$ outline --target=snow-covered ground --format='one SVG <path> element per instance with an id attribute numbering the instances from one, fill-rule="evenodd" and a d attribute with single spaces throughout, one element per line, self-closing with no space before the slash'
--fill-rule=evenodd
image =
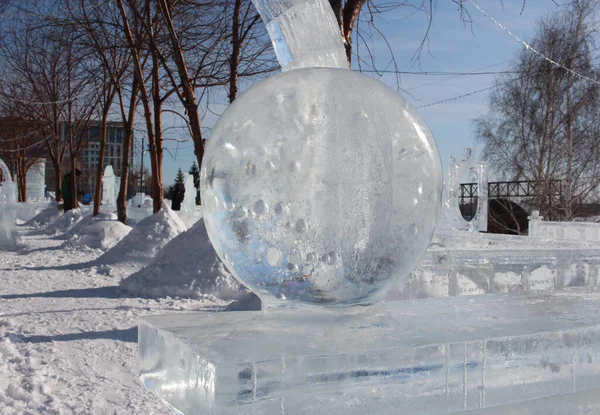
<path id="1" fill-rule="evenodd" d="M 194 310 L 208 310 L 228 304 L 210 295 L 188 300 L 166 297 L 152 299 L 140 298 L 119 288 L 119 279 L 99 271 L 96 260 L 104 252 L 93 249 L 70 248 L 63 239 L 49 235 L 47 231 L 23 226 L 18 229 L 25 247 L 19 252 L 0 252 L 0 414 L 166 414 L 171 413 L 165 404 L 145 389 L 137 378 L 137 324 L 140 317 L 151 314 L 177 313 Z"/>

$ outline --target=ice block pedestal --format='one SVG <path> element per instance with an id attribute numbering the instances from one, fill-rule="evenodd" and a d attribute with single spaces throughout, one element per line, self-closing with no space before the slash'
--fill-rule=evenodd
<path id="1" fill-rule="evenodd" d="M 549 409 L 545 413 L 573 404 L 565 413 L 580 413 L 577 408 L 600 408 L 600 375 L 600 293 L 580 290 L 543 295 L 526 293 L 490 294 L 472 297 L 432 298 L 422 300 L 391 302 L 381 306 L 336 310 L 304 308 L 263 312 L 211 312 L 147 317 L 140 322 L 139 333 L 141 378 L 146 386 L 180 412 L 186 414 L 399 414 L 489 413 L 489 408 L 502 411 L 501 404 L 520 412 L 528 407 Z M 551 396 L 570 395 L 557 401 Z"/>

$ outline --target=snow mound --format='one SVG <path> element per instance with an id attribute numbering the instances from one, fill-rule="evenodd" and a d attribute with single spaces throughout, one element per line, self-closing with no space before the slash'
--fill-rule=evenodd
<path id="1" fill-rule="evenodd" d="M 16 217 L 17 221 L 20 221 L 20 224 L 24 224 L 28 222 L 45 209 L 54 204 L 41 202 L 42 203 L 30 202 L 25 203 L 18 203 L 19 207 L 16 212 Z"/>
<path id="2" fill-rule="evenodd" d="M 223 300 L 237 300 L 247 296 L 251 293 L 232 276 L 217 255 L 208 237 L 203 218 L 191 228 L 170 241 L 146 267 L 120 282 L 121 288 L 134 295 L 145 297 L 184 297 L 198 299 L 208 294 Z"/>
<path id="3" fill-rule="evenodd" d="M 121 240 L 131 232 L 132 228 L 116 220 L 103 220 L 97 219 L 84 227 L 79 227 L 78 232 L 71 235 L 65 245 L 74 248 L 84 248 L 99 249 L 105 251 L 115 246 Z"/>
<path id="4" fill-rule="evenodd" d="M 114 246 L 102 255 L 97 261 L 98 265 L 102 265 L 121 264 L 124 272 L 129 275 L 127 272 L 134 272 L 148 264 L 169 241 L 186 230 L 185 226 L 177 215 L 164 203 L 163 203 L 160 211 L 142 220 L 122 239 Z"/>
<path id="5" fill-rule="evenodd" d="M 55 221 L 47 227 L 47 233 L 51 235 L 60 235 L 66 233 L 79 223 L 85 216 L 85 212 L 80 208 L 76 209 L 73 209 L 66 212 Z"/>
<path id="6" fill-rule="evenodd" d="M 58 210 L 58 205 L 55 203 L 51 203 L 48 207 L 44 209 L 39 213 L 31 219 L 25 223 L 25 226 L 33 227 L 37 229 L 44 229 L 59 219 L 62 214 L 62 212 Z"/>
<path id="7" fill-rule="evenodd" d="M 84 233 L 84 229 L 98 221 L 115 221 L 118 219 L 116 214 L 112 212 L 100 212 L 98 215 L 94 216 L 90 213 L 91 214 L 86 215 L 68 231 L 64 233 L 63 238 L 68 240 L 75 236 L 80 235 Z"/>

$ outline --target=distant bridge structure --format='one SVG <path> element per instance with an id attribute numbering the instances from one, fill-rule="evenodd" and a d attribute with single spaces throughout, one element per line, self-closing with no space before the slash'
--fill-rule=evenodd
<path id="1" fill-rule="evenodd" d="M 562 195 L 562 180 L 553 180 L 549 182 L 523 181 L 508 181 L 488 182 L 488 199 L 490 204 L 493 199 L 500 200 L 506 199 L 505 203 L 514 203 L 516 198 L 517 204 L 520 204 L 520 200 L 537 196 L 541 193 L 546 196 L 550 193 L 552 198 L 560 199 Z M 461 183 L 459 190 L 459 207 L 463 216 L 468 220 L 476 214 L 478 198 L 477 196 L 478 190 L 478 183 Z M 549 183 L 551 192 L 548 192 L 548 185 Z M 514 202 L 508 202 L 511 198 Z"/>
<path id="2" fill-rule="evenodd" d="M 488 182 L 488 198 L 513 198 L 534 197 L 539 195 L 538 189 L 543 186 L 548 182 L 524 181 L 503 181 L 499 182 Z M 464 205 L 470 204 L 477 199 L 478 183 L 460 183 L 459 204 Z M 552 180 L 550 183 L 551 196 L 562 197 L 562 180 Z M 544 189 L 544 194 L 548 194 L 547 189 Z"/>

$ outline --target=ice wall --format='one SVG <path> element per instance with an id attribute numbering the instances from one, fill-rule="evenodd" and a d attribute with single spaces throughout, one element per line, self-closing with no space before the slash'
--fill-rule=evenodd
<path id="1" fill-rule="evenodd" d="M 312 67 L 327 67 L 348 69 L 348 65 L 345 50 L 337 21 L 328 1 L 324 0 L 292 0 L 288 1 L 274 0 L 252 0 L 266 26 L 279 62 L 284 71 L 301 68 Z"/>
<path id="2" fill-rule="evenodd" d="M 45 198 L 45 167 L 46 159 L 41 158 L 37 160 L 28 170 L 26 176 L 26 189 L 27 197 L 28 201 L 43 201 Z"/>
<path id="3" fill-rule="evenodd" d="M 586 222 L 570 222 L 542 221 L 543 217 L 539 215 L 539 211 L 535 210 L 529 218 L 529 236 L 537 238 L 555 240 L 567 240 L 585 242 L 600 243 L 600 223 Z"/>
<path id="4" fill-rule="evenodd" d="M 11 250 L 17 248 L 17 237 L 15 217 L 17 197 L 17 188 L 16 183 L 12 181 L 12 177 L 8 167 L 0 158 L 0 168 L 4 181 L 0 183 L 0 250 Z"/>

